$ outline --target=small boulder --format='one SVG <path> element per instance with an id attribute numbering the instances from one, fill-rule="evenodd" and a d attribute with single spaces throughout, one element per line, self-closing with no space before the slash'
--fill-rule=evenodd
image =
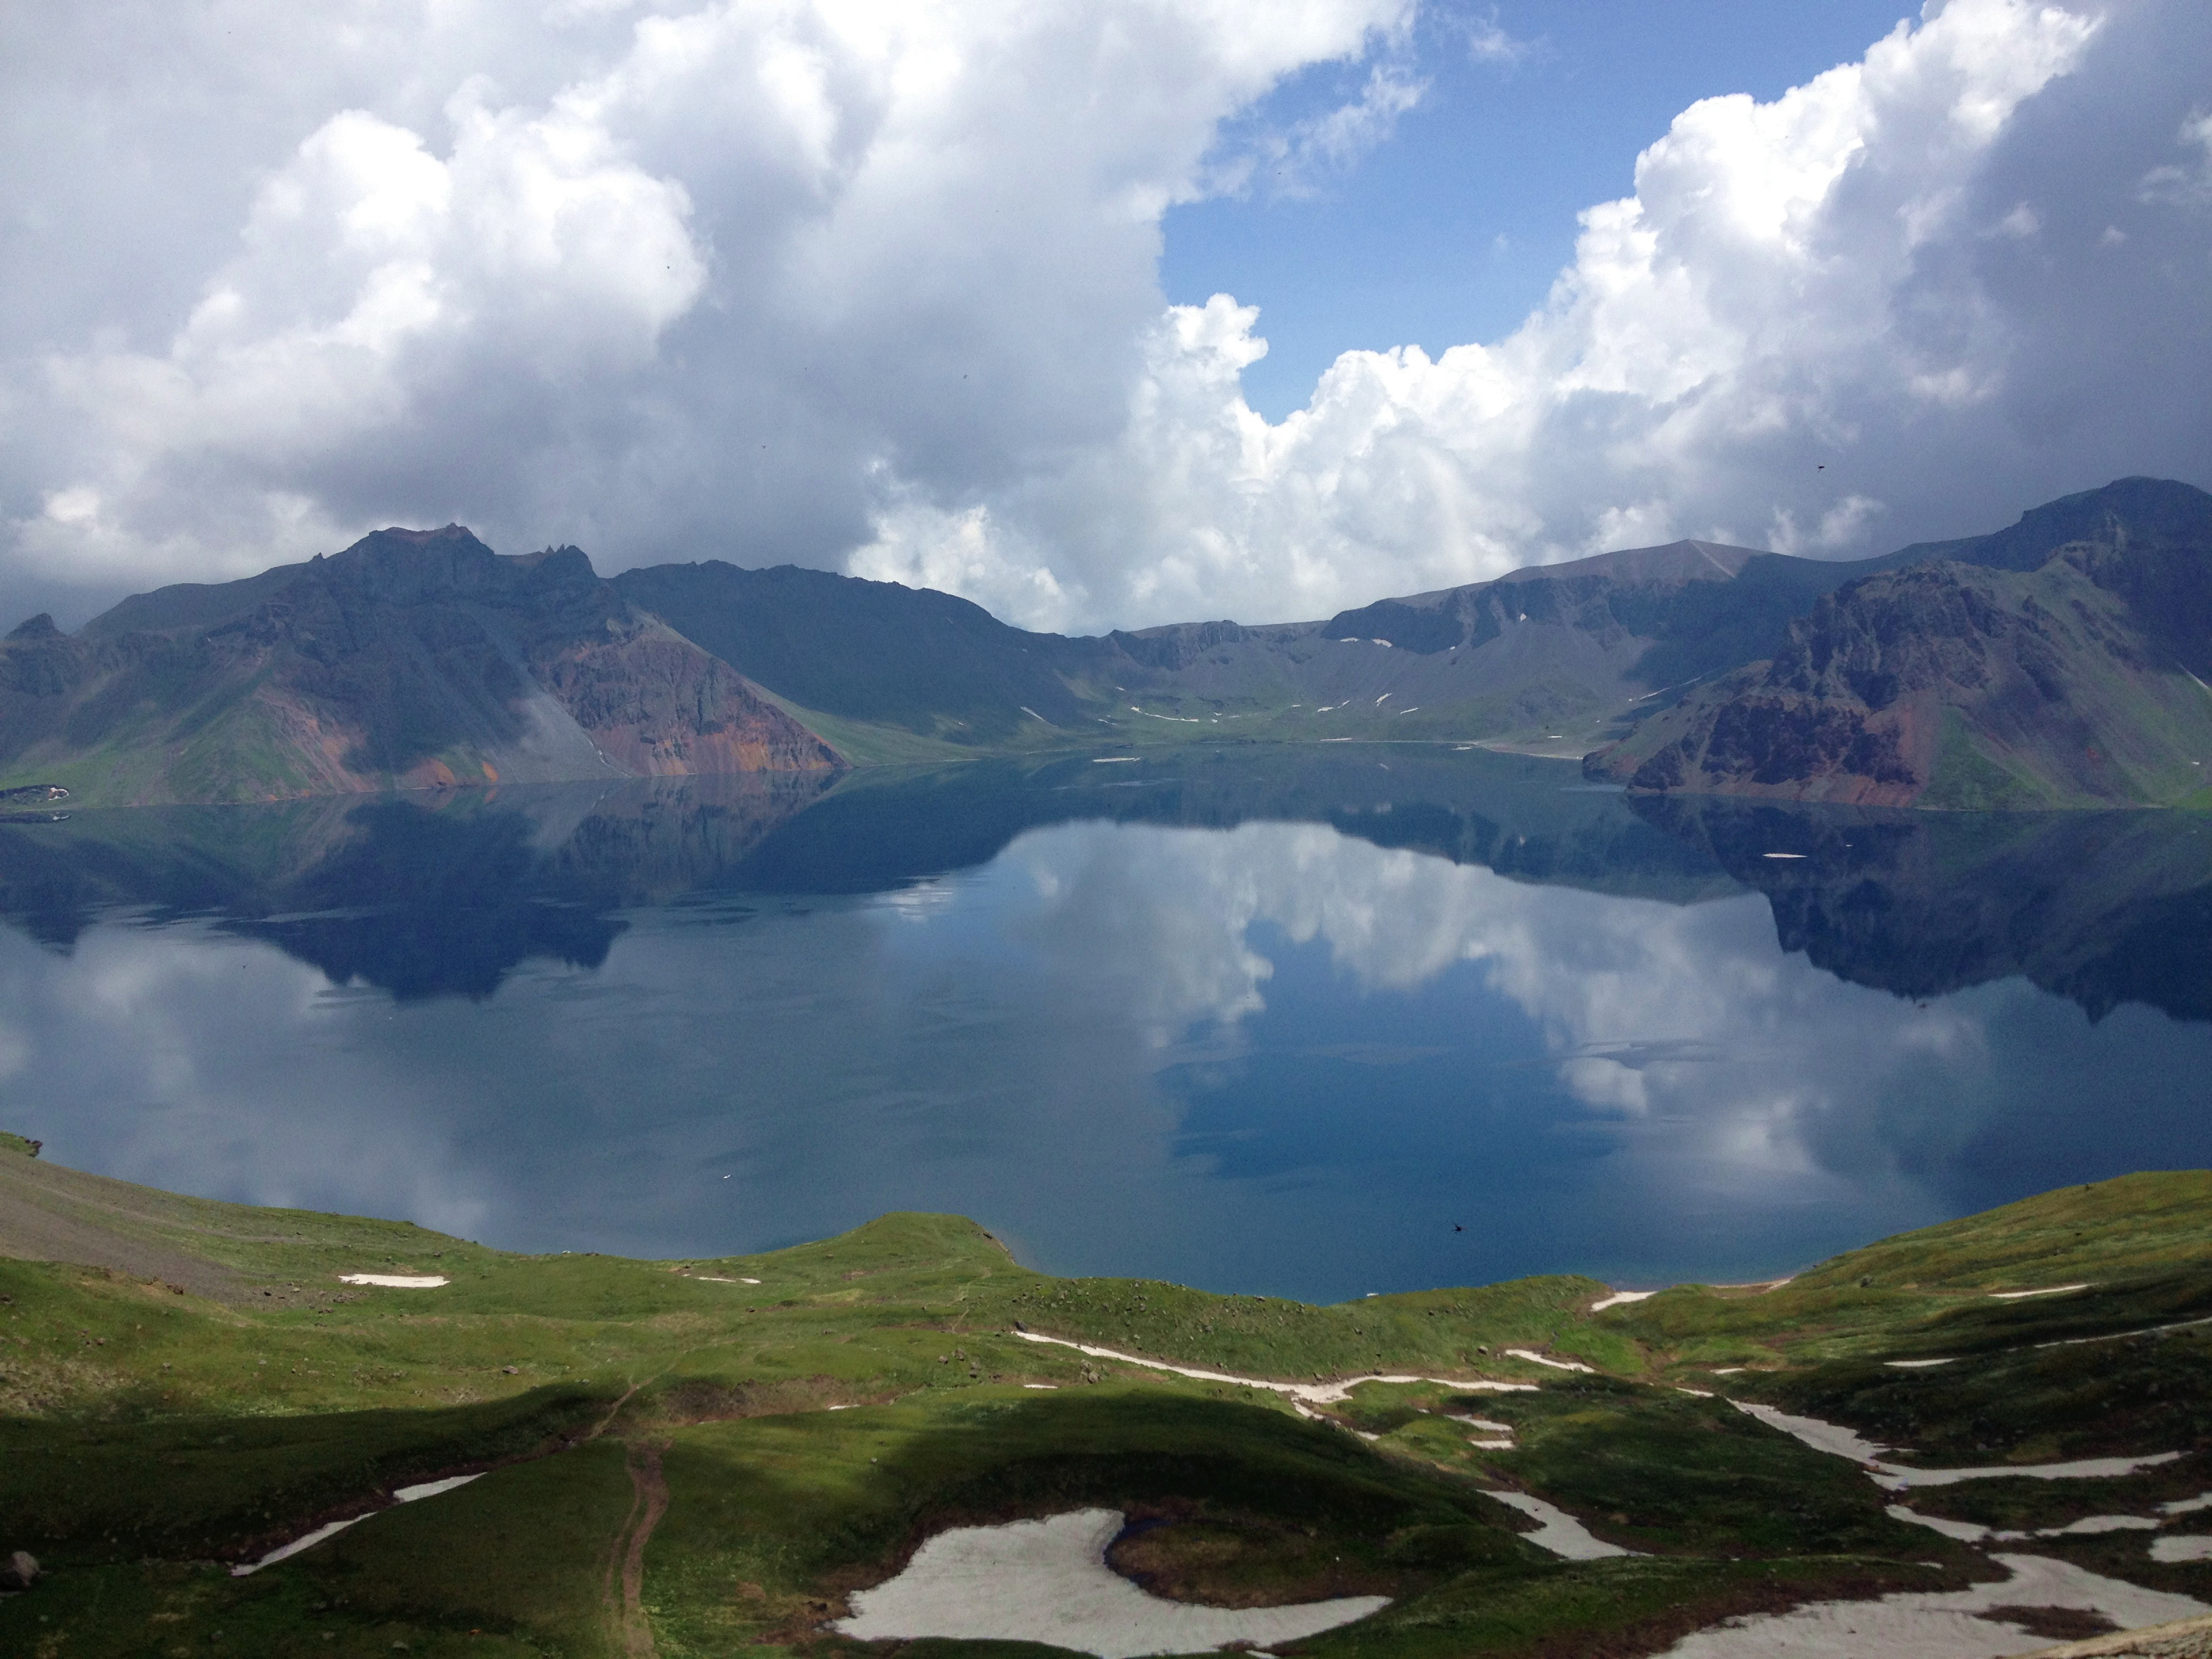
<path id="1" fill-rule="evenodd" d="M 28 1589 L 42 1574 L 37 1559 L 27 1552 L 18 1550 L 14 1552 L 4 1566 L 0 1566 L 0 1591 L 18 1591 Z"/>

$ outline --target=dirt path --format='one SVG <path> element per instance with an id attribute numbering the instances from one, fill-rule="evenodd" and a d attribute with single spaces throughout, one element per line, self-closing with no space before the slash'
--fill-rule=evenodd
<path id="1" fill-rule="evenodd" d="M 633 1504 L 611 1550 L 602 1593 L 623 1652 L 631 1659 L 651 1659 L 656 1651 L 650 1620 L 642 1602 L 643 1554 L 650 1536 L 669 1506 L 669 1493 L 661 1467 L 662 1443 L 635 1442 L 629 1448 L 629 1470 L 634 1487 Z"/>
<path id="2" fill-rule="evenodd" d="M 631 1382 L 611 1408 L 606 1416 L 583 1437 L 588 1440 L 598 1439 L 610 1429 L 629 1401 L 647 1384 L 655 1380 L 659 1374 L 653 1376 Z"/>

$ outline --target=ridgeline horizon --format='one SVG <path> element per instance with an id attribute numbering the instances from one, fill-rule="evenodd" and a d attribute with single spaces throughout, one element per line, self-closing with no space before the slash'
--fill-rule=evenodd
<path id="1" fill-rule="evenodd" d="M 225 584 L 176 584 L 129 597 L 68 635 L 41 612 L 0 640 L 0 787 L 59 784 L 78 805 L 207 803 L 599 778 L 807 771 L 1073 749 L 1358 739 L 1473 744 L 1583 761 L 1592 777 L 1638 789 L 1979 810 L 2212 801 L 2212 495 L 2176 482 L 2132 477 L 2030 509 L 2006 530 L 1855 561 L 1821 560 L 1694 540 L 1615 551 L 1288 623 L 1187 623 L 1080 637 L 1017 629 L 961 597 L 791 565 L 749 569 L 717 560 L 599 574 L 574 545 L 499 556 L 462 526 L 376 531 L 344 550 Z"/>

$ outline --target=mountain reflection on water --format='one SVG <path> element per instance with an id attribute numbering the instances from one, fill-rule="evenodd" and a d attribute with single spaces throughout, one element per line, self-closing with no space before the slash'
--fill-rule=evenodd
<path id="1" fill-rule="evenodd" d="M 0 832 L 0 1124 L 41 1136 L 64 1162 L 197 1193 L 406 1217 L 512 1247 L 702 1255 L 823 1235 L 891 1208 L 957 1209 L 985 1219 L 1039 1265 L 1322 1297 L 1569 1268 L 1630 1284 L 1765 1275 L 1895 1229 L 2121 1170 L 2212 1163 L 2200 1082 L 2212 1060 L 2212 819 L 2159 812 L 1970 817 L 1628 797 L 1582 787 L 1572 766 L 1477 752 L 1352 745 L 1000 763 L 828 779 L 660 781 L 222 808 L 98 811 Z"/>

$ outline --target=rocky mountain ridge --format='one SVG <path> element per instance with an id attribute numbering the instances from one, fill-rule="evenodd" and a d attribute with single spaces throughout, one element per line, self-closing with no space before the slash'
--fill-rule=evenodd
<path id="1" fill-rule="evenodd" d="M 1587 772 L 1640 789 L 1956 808 L 2024 808 L 2179 800 L 2206 789 L 2212 735 L 2212 496 L 2169 485 L 2150 504 L 2197 510 L 2127 513 L 2121 502 L 2070 498 L 2023 518 L 2043 520 L 2042 535 L 2069 535 L 2027 568 L 2038 540 L 2020 527 L 1943 551 L 1989 556 L 1971 564 L 1952 556 L 1886 569 L 1840 586 L 1789 627 L 1782 648 L 1653 714 L 1622 742 L 1587 758 Z"/>
<path id="2" fill-rule="evenodd" d="M 466 784 L 765 769 L 831 769 L 841 763 L 832 750 L 757 692 L 735 670 L 619 598 L 573 547 L 502 559 L 461 527 L 377 532 L 343 552 L 234 584 L 175 587 L 131 599 L 70 637 L 41 616 L 19 626 L 0 647 L 0 762 L 11 775 L 34 769 L 88 799 L 222 801 Z"/>
<path id="3" fill-rule="evenodd" d="M 378 532 L 343 552 L 226 584 L 183 584 L 127 599 L 71 636 L 36 617 L 0 642 L 0 784 L 66 784 L 79 804 L 260 799 L 403 787 L 832 768 L 1108 746 L 1355 739 L 1476 744 L 1589 760 L 1593 775 L 1637 787 L 1959 806 L 2172 800 L 2200 787 L 2212 675 L 2212 497 L 2181 483 L 2132 478 L 2033 509 L 2004 532 L 1852 563 L 1803 559 L 1698 540 L 1621 551 L 1354 608 L 1322 621 L 1251 626 L 1222 619 L 1076 638 L 1014 629 L 959 597 L 788 566 L 752 569 L 715 560 L 598 575 L 575 547 L 503 558 L 463 529 Z"/>

